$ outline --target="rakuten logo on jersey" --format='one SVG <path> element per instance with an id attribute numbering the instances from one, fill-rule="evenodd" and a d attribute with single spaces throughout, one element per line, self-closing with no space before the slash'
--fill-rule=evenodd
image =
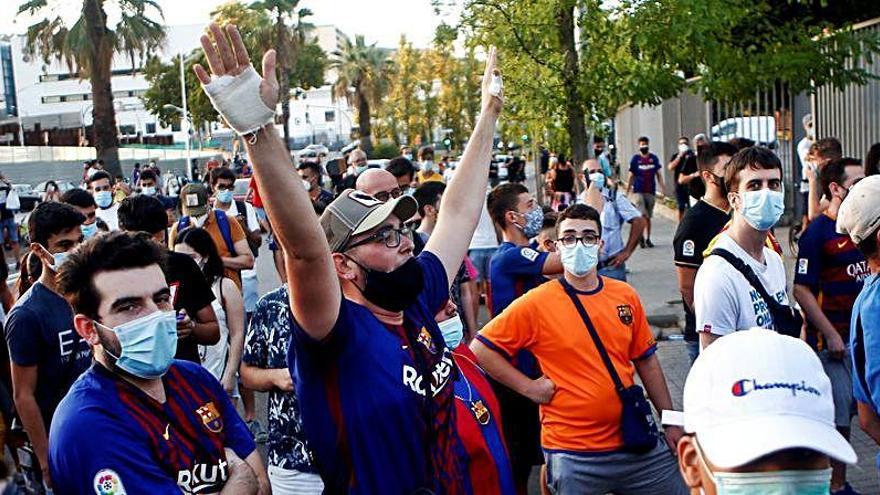
<path id="1" fill-rule="evenodd" d="M 218 492 L 223 486 L 228 478 L 227 461 L 223 460 L 216 464 L 197 463 L 191 470 L 180 470 L 178 473 L 177 484 L 184 492 L 193 494 Z"/>
<path id="2" fill-rule="evenodd" d="M 440 362 L 437 363 L 430 377 L 431 382 L 431 395 L 434 396 L 446 386 L 454 369 L 454 363 L 447 349 L 444 354 Z M 423 377 L 416 368 L 408 365 L 403 365 L 403 383 L 413 391 L 422 396 L 426 396 Z"/>

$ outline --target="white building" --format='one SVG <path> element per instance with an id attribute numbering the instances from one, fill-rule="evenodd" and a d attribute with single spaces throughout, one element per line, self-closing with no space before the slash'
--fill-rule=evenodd
<path id="1" fill-rule="evenodd" d="M 0 120 L 16 119 L 15 112 L 6 115 L 10 98 L 16 102 L 25 129 L 82 128 L 92 124 L 91 86 L 89 80 L 81 80 L 63 64 L 55 61 L 45 65 L 41 59 L 27 56 L 23 53 L 24 35 L 12 35 L 0 43 L 8 46 L 11 60 L 0 59 L 2 75 L 13 73 L 13 88 L 0 84 Z M 177 123 L 171 128 L 164 128 L 157 117 L 145 110 L 141 97 L 149 87 L 141 68 L 145 62 L 136 58 L 133 69 L 131 59 L 120 53 L 114 59 L 112 68 L 113 76 L 111 80 L 117 124 L 120 136 L 134 136 L 173 135 L 176 143 L 186 140 Z M 306 92 L 291 102 L 290 134 L 296 143 L 323 143 L 348 142 L 352 124 L 352 112 L 345 101 L 332 102 L 330 85 Z M 188 54 L 199 46 L 199 37 L 204 29 L 203 25 L 167 26 L 165 44 L 156 55 L 166 63 L 179 54 Z M 345 35 L 333 26 L 322 26 L 315 29 L 315 36 L 323 50 L 329 54 L 337 49 Z M 230 132 L 219 123 L 211 126 L 211 131 L 221 135 Z"/>

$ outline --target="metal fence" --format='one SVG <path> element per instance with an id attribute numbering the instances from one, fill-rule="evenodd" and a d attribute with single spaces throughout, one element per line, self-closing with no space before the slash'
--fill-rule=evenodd
<path id="1" fill-rule="evenodd" d="M 819 87 L 812 99 L 814 122 L 817 137 L 837 137 L 842 143 L 844 155 L 862 158 L 872 144 L 880 142 L 880 81 L 874 80 L 863 86 L 850 86 L 838 91 L 829 87 Z M 854 61 L 856 66 L 866 70 L 875 76 L 880 76 L 880 63 L 875 59 L 868 61 Z M 880 35 L 880 17 L 854 26 L 854 30 L 866 30 Z"/>

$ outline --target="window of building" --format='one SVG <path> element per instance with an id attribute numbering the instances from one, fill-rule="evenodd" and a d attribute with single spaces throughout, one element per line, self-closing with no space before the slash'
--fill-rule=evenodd
<path id="1" fill-rule="evenodd" d="M 146 126 L 146 134 L 155 134 L 156 132 L 156 123 L 147 123 Z"/>
<path id="2" fill-rule="evenodd" d="M 335 118 L 335 111 L 325 111 L 325 122 L 334 122 Z"/>
<path id="3" fill-rule="evenodd" d="M 176 121 L 172 122 L 171 127 L 172 132 L 179 132 L 181 129 L 181 125 L 179 120 L 174 120 Z"/>
<path id="4" fill-rule="evenodd" d="M 43 104 L 47 104 L 60 103 L 61 101 L 61 97 L 59 96 L 43 96 L 41 100 Z"/>
<path id="5" fill-rule="evenodd" d="M 120 134 L 125 135 L 135 135 L 136 133 L 135 126 L 133 125 L 121 125 L 120 127 L 119 125 L 119 130 Z"/>

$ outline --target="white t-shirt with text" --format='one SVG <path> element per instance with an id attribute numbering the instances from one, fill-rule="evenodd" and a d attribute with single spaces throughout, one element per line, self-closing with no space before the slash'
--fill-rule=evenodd
<path id="1" fill-rule="evenodd" d="M 741 273 L 720 256 L 707 256 L 698 271 L 694 287 L 694 305 L 696 320 L 696 330 L 720 336 L 754 327 L 773 328 L 772 317 L 766 303 Z M 726 233 L 721 233 L 714 248 L 723 248 L 742 260 L 752 269 L 764 286 L 765 290 L 779 302 L 783 304 L 788 304 L 785 269 L 783 261 L 779 254 L 768 247 L 764 247 L 764 263 L 759 262 L 748 254 Z"/>

